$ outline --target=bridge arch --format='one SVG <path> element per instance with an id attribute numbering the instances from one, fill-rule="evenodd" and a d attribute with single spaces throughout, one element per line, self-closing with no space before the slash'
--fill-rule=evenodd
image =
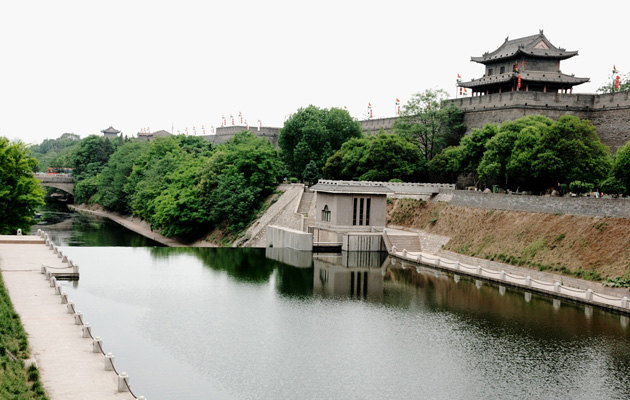
<path id="1" fill-rule="evenodd" d="M 74 184 L 74 179 L 72 176 L 55 174 L 35 173 L 34 177 L 40 181 L 41 186 L 57 188 L 69 194 L 74 196 L 73 190 Z"/>

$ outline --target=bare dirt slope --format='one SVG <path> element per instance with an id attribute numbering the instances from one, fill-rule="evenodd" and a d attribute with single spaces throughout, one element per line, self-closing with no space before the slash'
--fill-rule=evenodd
<path id="1" fill-rule="evenodd" d="M 451 237 L 444 249 L 467 255 L 543 270 L 557 271 L 589 279 L 620 277 L 630 273 L 630 219 L 579 216 L 478 209 L 469 207 L 453 206 L 443 202 L 426 202 L 408 199 L 399 199 L 388 204 L 388 223 L 414 229 L 420 229 L 430 233 Z"/>

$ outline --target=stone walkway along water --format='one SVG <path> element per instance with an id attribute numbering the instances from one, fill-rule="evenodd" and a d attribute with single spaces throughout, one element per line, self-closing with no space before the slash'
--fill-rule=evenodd
<path id="1" fill-rule="evenodd" d="M 105 371 L 104 365 L 105 357 L 100 353 L 94 353 L 91 338 L 83 338 L 82 325 L 75 325 L 74 315 L 67 312 L 67 308 L 41 271 L 42 263 L 56 268 L 67 267 L 65 263 L 45 245 L 44 240 L 40 238 L 39 243 L 15 243 L 16 237 L 5 237 L 0 237 L 0 270 L 15 310 L 20 316 L 23 325 L 27 333 L 32 356 L 38 364 L 42 384 L 50 400 L 117 399 L 134 399 L 130 392 L 118 392 L 118 376 L 112 371 Z M 37 238 L 34 236 L 22 236 L 23 240 Z M 7 238 L 14 243 L 7 243 Z M 93 328 L 98 332 L 98 327 Z"/>

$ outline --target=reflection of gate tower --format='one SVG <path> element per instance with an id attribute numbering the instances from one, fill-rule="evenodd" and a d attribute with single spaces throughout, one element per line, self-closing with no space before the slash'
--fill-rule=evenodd
<path id="1" fill-rule="evenodd" d="M 324 297 L 348 296 L 355 298 L 374 300 L 383 300 L 383 273 L 381 268 L 387 257 L 386 253 L 372 252 L 361 253 L 357 252 L 343 252 L 336 255 L 314 255 L 313 260 L 314 269 L 313 280 L 313 292 Z"/>

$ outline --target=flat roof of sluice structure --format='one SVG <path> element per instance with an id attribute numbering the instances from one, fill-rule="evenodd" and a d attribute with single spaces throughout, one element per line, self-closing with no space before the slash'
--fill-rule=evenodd
<path id="1" fill-rule="evenodd" d="M 354 181 L 320 180 L 317 184 L 311 187 L 310 190 L 317 192 L 340 194 L 369 194 L 386 195 L 389 193 L 394 193 L 394 191 L 380 183 L 370 182 Z"/>

